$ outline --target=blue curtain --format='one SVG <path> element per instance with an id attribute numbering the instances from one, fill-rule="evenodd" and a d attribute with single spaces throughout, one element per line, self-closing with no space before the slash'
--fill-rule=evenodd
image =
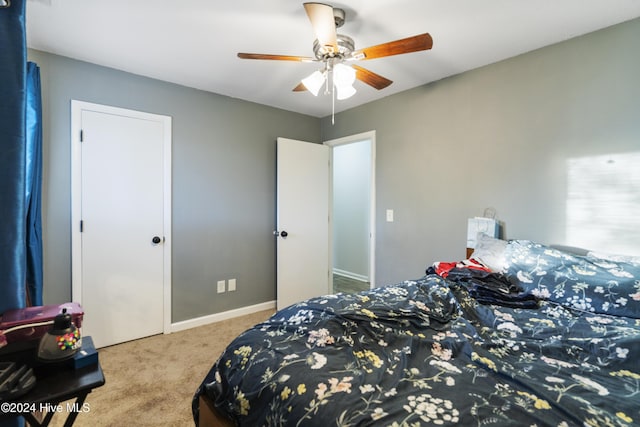
<path id="1" fill-rule="evenodd" d="M 9 7 L 0 8 L 0 294 L 0 314 L 8 309 L 25 307 L 28 303 L 42 304 L 42 258 L 40 201 L 41 185 L 41 125 L 39 72 L 36 65 L 29 65 L 29 86 L 27 80 L 25 14 L 26 0 L 11 0 Z M 24 427 L 24 420 L 20 418 L 0 421 L 0 427 Z M 33 89 L 28 95 L 27 87 Z"/>
<path id="2" fill-rule="evenodd" d="M 0 8 L 0 278 L 0 312 L 13 308 L 20 308 L 26 306 L 26 244 L 26 193 L 25 189 L 26 167 L 26 150 L 26 69 L 25 0 L 13 0 L 8 8 Z"/>
<path id="3" fill-rule="evenodd" d="M 42 143 L 41 96 L 39 67 L 34 63 L 26 63 L 26 49 L 24 45 L 24 17 L 16 16 L 15 11 L 20 11 L 15 1 L 10 8 L 0 10 L 0 97 L 3 101 L 0 106 L 0 133 L 8 137 L 0 139 L 0 192 L 1 196 L 0 219 L 0 246 L 2 250 L 0 257 L 0 274 L 11 279 L 0 285 L 0 313 L 8 309 L 22 307 L 26 305 L 42 305 L 42 285 L 43 281 L 42 262 L 41 194 L 42 172 Z M 16 37 L 19 31 L 11 30 L 11 25 L 22 29 L 23 37 Z"/>
<path id="4" fill-rule="evenodd" d="M 42 305 L 43 268 L 42 249 L 41 205 L 42 173 L 42 111 L 39 67 L 34 62 L 27 62 L 26 137 L 26 180 L 25 184 L 26 224 L 26 267 L 27 305 Z"/>

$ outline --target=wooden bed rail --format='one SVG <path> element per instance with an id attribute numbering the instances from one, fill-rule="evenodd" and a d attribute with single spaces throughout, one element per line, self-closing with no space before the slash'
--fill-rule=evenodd
<path id="1" fill-rule="evenodd" d="M 210 399 L 203 395 L 199 396 L 199 427 L 234 427 L 235 423 L 218 412 Z"/>

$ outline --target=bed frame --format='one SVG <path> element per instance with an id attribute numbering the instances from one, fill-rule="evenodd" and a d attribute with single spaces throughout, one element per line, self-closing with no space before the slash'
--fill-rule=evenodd
<path id="1" fill-rule="evenodd" d="M 212 400 L 205 395 L 201 395 L 199 398 L 199 427 L 234 427 L 235 423 L 231 420 L 217 411 Z"/>
<path id="2" fill-rule="evenodd" d="M 391 310 L 405 310 L 413 323 L 406 329 L 406 336 L 412 336 L 424 328 L 429 327 L 429 332 L 424 333 L 425 340 L 420 342 L 426 351 L 422 354 L 424 361 L 434 362 L 435 367 L 423 370 L 417 369 L 416 382 L 404 395 L 399 395 L 403 401 L 383 399 L 383 391 L 395 386 L 398 382 L 381 382 L 379 394 L 364 398 L 368 409 L 372 409 L 368 399 L 380 399 L 380 410 L 392 413 L 398 408 L 407 408 L 403 403 L 405 398 L 409 402 L 421 402 L 413 394 L 418 388 L 423 389 L 429 379 L 434 384 L 440 381 L 432 380 L 442 374 L 449 375 L 445 372 L 457 372 L 460 376 L 455 378 L 452 385 L 460 387 L 469 386 L 469 392 L 458 393 L 462 388 L 447 390 L 434 390 L 432 394 L 422 394 L 422 400 L 450 402 L 442 407 L 444 412 L 453 421 L 472 419 L 480 420 L 495 416 L 496 420 L 526 418 L 530 421 L 545 417 L 557 424 L 570 418 L 576 423 L 581 419 L 608 419 L 613 424 L 618 418 L 632 420 L 626 413 L 637 413 L 637 405 L 633 406 L 633 400 L 629 400 L 626 394 L 630 389 L 624 390 L 629 383 L 619 383 L 617 379 L 609 378 L 627 376 L 627 367 L 633 371 L 637 371 L 638 349 L 638 333 L 637 329 L 640 306 L 632 306 L 620 305 L 612 308 L 604 305 L 610 298 L 597 295 L 602 283 L 609 283 L 615 280 L 620 291 L 636 300 L 637 286 L 637 279 L 640 275 L 640 268 L 634 264 L 617 264 L 606 259 L 582 260 L 569 256 L 576 253 L 576 248 L 568 248 L 557 249 L 533 242 L 522 240 L 507 243 L 513 246 L 509 252 L 503 256 L 505 262 L 511 260 L 510 274 L 518 279 L 517 284 L 523 284 L 522 288 L 512 292 L 513 282 L 498 283 L 498 277 L 491 277 L 485 291 L 499 290 L 492 293 L 487 292 L 488 300 L 475 302 L 466 281 L 453 278 L 454 286 L 427 271 L 428 275 L 411 283 L 401 282 L 395 292 L 387 292 L 384 288 L 372 290 L 367 304 L 362 307 L 370 307 L 369 313 L 351 310 L 349 305 L 341 305 L 336 302 L 335 307 L 328 303 L 311 299 L 311 307 L 322 302 L 322 309 L 335 309 L 336 315 L 356 313 L 362 319 L 363 327 L 367 327 L 371 313 L 390 322 L 394 322 L 396 316 L 391 317 Z M 207 397 L 202 388 L 198 389 L 198 402 L 199 408 L 196 422 L 202 427 L 231 427 L 243 422 L 232 413 L 225 411 L 223 402 L 231 403 L 236 399 L 232 396 L 234 388 L 244 384 L 244 378 L 233 378 L 241 381 L 222 385 L 223 380 L 219 379 L 215 386 L 220 389 L 221 400 L 216 399 L 216 392 Z M 265 356 L 272 346 L 261 343 L 263 329 L 255 328 L 247 331 L 241 340 L 233 343 L 226 351 L 229 355 L 221 356 L 205 379 L 210 378 L 213 372 L 217 373 L 220 366 L 228 366 L 223 362 L 232 361 L 232 349 L 247 342 L 256 343 L 252 346 L 251 357 L 266 363 L 252 365 L 256 373 L 262 372 L 280 362 Z M 566 358 L 555 359 L 546 355 L 564 351 L 568 346 L 575 347 L 574 330 L 578 332 L 577 336 L 585 339 L 584 343 L 594 343 L 603 335 L 598 332 L 590 336 L 587 332 L 595 332 L 593 322 L 604 325 L 613 323 L 612 329 L 606 326 L 601 326 L 612 333 L 607 339 L 616 340 L 618 336 L 630 337 L 627 344 L 603 355 L 601 347 L 581 345 L 583 353 L 578 354 L 571 349 Z M 552 372 L 556 368 L 557 378 L 545 376 L 547 371 L 542 371 L 542 378 L 554 383 L 567 381 L 568 388 L 578 386 L 577 394 L 567 398 L 562 405 L 557 405 L 565 391 L 559 390 L 557 395 L 544 384 L 529 382 L 528 378 L 538 378 L 538 376 L 519 375 L 516 371 L 523 360 L 533 369 L 540 367 Z M 593 280 L 588 280 L 574 293 L 582 292 L 582 298 L 593 297 L 593 313 L 587 311 L 580 305 L 575 304 L 572 298 L 564 300 L 565 294 L 557 296 L 551 293 L 550 289 L 568 278 L 576 283 L 583 280 L 581 276 L 594 276 Z M 495 360 L 488 352 L 495 346 L 511 347 L 504 343 L 504 338 L 514 340 L 522 339 L 523 347 L 503 359 L 499 354 Z M 483 341 L 478 340 L 479 347 L 475 349 L 476 339 L 470 333 L 465 322 L 455 322 L 453 315 L 456 311 L 456 304 L 465 309 L 463 314 L 473 328 L 487 328 L 486 332 L 477 334 Z M 327 316 L 320 321 L 313 323 L 309 320 L 310 330 L 326 327 L 336 327 L 330 334 L 340 337 L 343 332 L 338 323 L 332 323 L 335 317 Z M 614 360 L 616 365 L 608 371 L 603 370 L 602 375 L 596 377 L 593 381 L 583 376 L 594 367 L 602 365 L 600 361 L 603 356 L 607 360 L 606 364 Z M 449 352 L 448 357 L 441 357 L 440 333 L 450 329 L 452 334 L 445 345 Z M 297 349 L 308 348 L 309 341 L 304 338 L 298 341 L 290 340 L 294 344 L 288 345 L 286 354 L 294 354 Z M 486 387 L 493 386 L 496 390 L 509 389 L 503 396 L 498 396 L 492 401 L 483 397 Z M 520 273 L 528 275 L 530 271 L 541 272 L 540 277 L 552 277 L 545 281 L 526 281 L 527 277 L 521 281 L 519 277 Z M 537 300 L 532 300 L 527 297 L 536 291 L 548 291 L 548 302 L 543 305 Z M 289 311 L 283 312 L 281 325 L 274 319 L 274 326 L 288 325 L 293 315 L 297 315 L 295 306 Z M 300 401 L 291 401 L 290 411 L 304 419 L 310 414 L 299 407 L 295 407 Z M 337 378 L 328 378 L 334 374 L 329 374 L 325 377 L 319 376 L 317 380 L 319 385 L 336 384 Z M 380 333 L 385 343 L 405 332 L 403 328 L 398 327 L 399 333 Z M 541 260 L 545 261 L 543 270 L 531 270 L 529 266 L 535 261 L 539 265 Z M 558 334 L 548 345 L 539 339 L 549 334 Z M 493 295 L 509 287 L 509 295 L 514 294 L 514 299 L 510 300 L 501 294 Z M 318 366 L 330 372 L 343 366 L 347 368 L 339 362 L 334 366 Z M 455 350 L 458 343 L 470 346 L 473 351 Z M 476 377 L 481 372 L 485 372 L 486 381 L 476 383 Z M 358 398 L 364 399 L 355 392 L 350 400 L 345 397 L 345 402 L 356 402 Z M 364 383 L 368 384 L 376 381 L 377 373 L 372 370 L 375 374 L 367 378 Z M 377 329 L 365 328 L 357 332 L 378 334 Z M 254 392 L 255 381 L 246 382 L 248 392 Z M 369 419 L 365 411 L 358 411 L 352 419 L 364 414 L 360 419 Z M 282 417 L 286 418 L 287 407 L 278 404 Z M 288 377 L 307 372 L 303 370 L 290 370 Z M 420 366 L 420 360 L 414 359 L 408 361 L 409 366 Z M 527 353 L 537 350 L 539 354 L 527 361 Z M 474 369 L 466 372 L 461 368 L 470 365 L 469 358 L 473 363 Z M 421 297 L 428 310 L 424 310 L 416 303 Z M 348 406 L 341 406 L 338 412 L 344 409 L 343 414 L 350 416 Z M 473 252 L 481 259 L 482 247 L 477 247 Z M 345 298 L 345 302 L 361 302 L 357 297 Z M 409 411 L 411 417 L 422 416 L 418 411 Z M 266 409 L 259 408 L 259 411 L 276 411 L 273 406 Z M 350 387 L 352 382 L 345 377 L 342 381 Z M 409 418 L 400 410 L 400 420 Z M 255 419 L 266 414 L 252 414 L 251 419 Z M 527 326 L 521 329 L 518 322 L 527 322 Z M 304 381 L 314 384 L 313 375 Z M 329 407 L 326 415 L 329 419 L 333 408 Z M 282 394 L 274 393 L 273 398 L 279 400 Z M 399 380 L 411 379 L 406 373 Z M 488 248 L 487 253 L 493 256 L 493 248 Z M 485 337 L 492 347 L 484 346 Z M 580 361 L 586 362 L 589 366 L 579 366 Z M 487 396 L 497 396 L 491 389 Z M 438 323 L 434 325 L 424 322 L 433 320 Z M 467 277 L 463 272 L 459 272 L 461 279 Z M 433 372 L 438 372 L 436 376 L 426 378 Z M 354 357 L 361 358 L 367 357 L 358 355 L 353 351 Z M 261 391 L 267 386 L 260 383 Z M 623 353 L 616 351 L 628 347 Z M 475 277 L 479 280 L 484 272 Z M 627 273 L 622 280 L 621 272 Z M 466 400 L 467 394 L 471 397 L 471 401 Z M 523 384 L 517 381 L 524 377 Z M 393 359 L 387 359 L 391 363 L 395 363 Z M 497 410 L 503 413 L 496 416 Z M 533 308 L 530 312 L 524 308 Z M 577 371 L 569 369 L 575 366 Z M 599 397 L 609 395 L 607 399 Z M 255 402 L 258 406 L 264 402 Z M 432 317 L 431 308 L 435 310 Z M 521 295 L 527 298 L 518 299 Z M 480 407 L 483 413 L 477 412 Z M 245 372 L 246 376 L 253 374 Z M 606 344 L 612 349 L 613 345 Z M 505 332 L 493 333 L 501 330 Z M 375 350 L 382 351 L 374 346 Z M 510 278 L 505 275 L 503 279 Z M 578 276 L 573 276 L 574 271 Z M 449 413 L 445 412 L 453 408 Z M 489 305 L 496 307 L 485 307 Z M 477 322 L 472 321 L 477 318 Z M 288 416 L 293 419 L 293 415 Z"/>

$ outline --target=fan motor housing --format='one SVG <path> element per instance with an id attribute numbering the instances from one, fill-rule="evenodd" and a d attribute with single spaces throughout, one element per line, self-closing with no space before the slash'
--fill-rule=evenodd
<path id="1" fill-rule="evenodd" d="M 316 58 L 321 61 L 330 58 L 339 58 L 341 59 L 349 56 L 354 50 L 354 43 L 353 39 L 345 35 L 337 34 L 336 38 L 338 47 L 338 52 L 328 52 L 330 53 L 323 52 L 323 46 L 319 43 L 317 39 L 314 42 L 313 50 Z"/>
<path id="2" fill-rule="evenodd" d="M 337 8 L 333 8 L 334 20 L 336 28 L 339 28 L 344 24 L 345 20 L 345 12 L 343 9 Z"/>

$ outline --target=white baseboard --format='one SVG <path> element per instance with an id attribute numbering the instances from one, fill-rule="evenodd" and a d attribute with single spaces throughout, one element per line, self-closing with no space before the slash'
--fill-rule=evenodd
<path id="1" fill-rule="evenodd" d="M 367 276 L 347 271 L 335 268 L 334 267 L 333 272 L 333 273 L 339 275 L 364 282 L 369 282 L 369 280 Z"/>
<path id="2" fill-rule="evenodd" d="M 249 314 L 255 313 L 261 311 L 272 309 L 275 311 L 276 305 L 276 301 L 270 301 L 262 303 L 239 308 L 227 311 L 178 322 L 171 324 L 171 330 L 164 333 L 169 333 L 181 331 L 196 327 L 218 322 Z"/>

